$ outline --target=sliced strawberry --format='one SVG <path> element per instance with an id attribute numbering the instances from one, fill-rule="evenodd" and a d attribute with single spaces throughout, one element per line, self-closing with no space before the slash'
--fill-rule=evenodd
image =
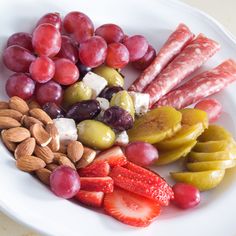
<path id="1" fill-rule="evenodd" d="M 149 225 L 155 217 L 157 217 L 160 213 L 160 205 L 155 202 L 151 200 L 146 198 L 124 190 L 116 187 L 112 193 L 105 194 L 104 201 L 104 210 L 110 215 L 116 219 L 126 224 L 139 227 L 144 227 Z"/>
<path id="2" fill-rule="evenodd" d="M 109 149 L 98 154 L 98 155 L 94 161 L 95 162 L 100 161 L 98 160 L 103 160 L 108 162 L 111 167 L 118 166 L 122 166 L 126 164 L 127 162 L 127 160 L 122 150 L 119 146 L 116 146 Z"/>
<path id="3" fill-rule="evenodd" d="M 95 162 L 84 168 L 79 169 L 78 172 L 80 176 L 85 177 L 104 177 L 109 175 L 110 170 L 110 166 L 107 161 L 100 160 L 100 161 Z"/>
<path id="4" fill-rule="evenodd" d="M 81 186 L 81 190 L 83 190 L 95 192 L 101 192 L 108 193 L 113 192 L 114 183 L 112 178 L 107 176 L 108 177 L 82 177 L 80 178 Z"/>
<path id="5" fill-rule="evenodd" d="M 169 186 L 164 180 L 160 178 L 154 181 L 153 179 L 149 180 L 149 178 L 144 175 L 141 175 L 137 173 L 131 171 L 123 167 L 118 166 L 113 168 L 110 174 L 110 175 L 114 181 L 114 184 L 119 187 L 126 190 L 131 192 L 148 198 L 157 201 L 160 205 L 167 206 L 171 197 L 169 194 Z"/>
<path id="6" fill-rule="evenodd" d="M 84 204 L 89 206 L 96 207 L 102 207 L 103 200 L 104 196 L 104 193 L 102 192 L 93 192 L 81 190 L 76 194 L 75 199 Z"/>

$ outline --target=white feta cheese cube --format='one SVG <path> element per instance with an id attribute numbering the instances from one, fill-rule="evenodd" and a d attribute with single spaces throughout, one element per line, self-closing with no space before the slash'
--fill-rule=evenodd
<path id="1" fill-rule="evenodd" d="M 110 106 L 110 104 L 108 100 L 104 98 L 98 97 L 95 99 L 99 102 L 101 109 L 101 111 L 97 117 L 98 120 L 102 120 L 102 118 L 104 114 L 105 110 L 107 110 Z"/>
<path id="2" fill-rule="evenodd" d="M 115 144 L 117 145 L 124 146 L 128 144 L 129 143 L 129 139 L 128 135 L 126 131 L 123 131 L 121 132 L 117 134 L 116 133 L 116 137 Z"/>
<path id="3" fill-rule="evenodd" d="M 56 118 L 58 119 L 54 119 L 53 121 L 55 125 L 58 130 L 59 134 L 59 137 L 60 141 L 66 143 L 70 141 L 71 140 L 77 140 L 78 138 L 77 130 L 75 121 L 73 119 L 65 118 Z"/>
<path id="4" fill-rule="evenodd" d="M 93 93 L 93 98 L 96 98 L 107 85 L 107 80 L 100 76 L 92 72 L 88 72 L 83 79 L 84 84 L 92 89 Z"/>
<path id="5" fill-rule="evenodd" d="M 149 94 L 145 93 L 134 92 L 132 91 L 128 93 L 130 94 L 128 95 L 130 95 L 132 99 L 134 104 L 135 110 L 136 115 L 142 115 L 146 113 L 148 111 L 150 98 Z"/>

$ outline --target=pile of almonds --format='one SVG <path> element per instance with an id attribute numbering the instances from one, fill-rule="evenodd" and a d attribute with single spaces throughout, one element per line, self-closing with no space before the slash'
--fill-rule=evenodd
<path id="1" fill-rule="evenodd" d="M 66 165 L 76 169 L 82 168 L 90 164 L 96 156 L 96 151 L 83 146 L 79 141 L 70 141 L 67 143 L 60 143 L 58 131 L 51 118 L 40 107 L 37 103 L 33 102 L 27 103 L 19 97 L 14 96 L 10 98 L 9 102 L 0 101 L 0 121 L 1 137 L 3 142 L 9 151 L 13 152 L 16 162 L 16 166 L 22 171 L 35 173 L 38 178 L 45 184 L 49 185 L 50 173 L 56 168 L 61 165 Z"/>

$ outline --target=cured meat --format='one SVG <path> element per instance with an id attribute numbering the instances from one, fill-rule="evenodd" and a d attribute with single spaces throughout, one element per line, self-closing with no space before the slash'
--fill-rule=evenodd
<path id="1" fill-rule="evenodd" d="M 148 93 L 150 96 L 150 107 L 177 85 L 189 75 L 197 69 L 212 56 L 220 49 L 220 45 L 216 42 L 206 37 L 202 34 L 201 34 L 184 48 L 182 52 L 171 62 L 168 65 L 147 87 L 144 91 L 144 93 Z"/>
<path id="2" fill-rule="evenodd" d="M 224 62 L 215 68 L 209 71 L 204 72 L 196 76 L 184 84 L 180 87 L 172 91 L 159 100 L 153 107 L 162 106 L 172 106 L 178 109 L 180 109 L 190 105 L 202 99 L 203 98 L 211 95 L 218 92 L 223 89 L 229 84 L 236 81 L 236 62 L 230 59 Z"/>
<path id="3" fill-rule="evenodd" d="M 156 57 L 153 61 L 141 74 L 134 82 L 129 89 L 131 91 L 142 92 L 147 85 L 158 75 L 161 71 L 175 56 L 179 54 L 179 53 L 186 45 L 188 43 L 194 38 L 194 35 L 185 24 L 180 24 L 177 28 L 170 36 L 166 42 L 160 50 Z"/>

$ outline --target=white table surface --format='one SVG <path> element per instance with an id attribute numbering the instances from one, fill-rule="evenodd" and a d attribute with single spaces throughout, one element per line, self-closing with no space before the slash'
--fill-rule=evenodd
<path id="1" fill-rule="evenodd" d="M 236 18 L 235 14 L 236 4 L 236 0 L 182 0 L 185 2 L 206 12 L 215 18 L 220 22 L 230 31 L 235 35 L 236 35 Z M 40 236 L 40 235 L 27 228 L 26 227 L 19 224 L 9 218 L 2 213 L 0 213 L 0 236 Z"/>

